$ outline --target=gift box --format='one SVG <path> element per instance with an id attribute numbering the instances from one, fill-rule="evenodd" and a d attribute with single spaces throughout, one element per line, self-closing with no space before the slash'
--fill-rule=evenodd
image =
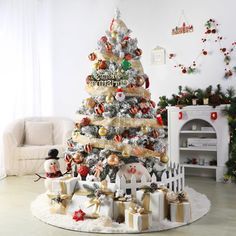
<path id="1" fill-rule="evenodd" d="M 87 216 L 91 217 L 96 218 L 100 216 L 108 216 L 112 218 L 113 216 L 113 192 L 108 190 L 104 184 L 105 183 L 101 183 L 101 187 L 95 183 L 91 184 L 92 185 L 82 184 L 83 188 L 78 189 L 74 194 L 68 210 L 69 213 L 72 213 L 80 209 L 84 212 L 85 212 Z M 80 182 L 80 184 L 85 181 L 78 181 Z"/>
<path id="2" fill-rule="evenodd" d="M 166 198 L 167 189 L 163 188 L 164 189 L 157 189 L 153 192 L 147 192 L 146 189 L 142 189 L 137 191 L 136 193 L 136 197 L 137 203 L 143 207 L 147 212 L 150 211 L 152 212 L 152 217 L 153 221 L 160 221 L 166 218 L 168 218 L 169 214 L 169 206 L 168 202 Z"/>
<path id="3" fill-rule="evenodd" d="M 186 201 L 187 202 L 182 202 L 170 203 L 170 217 L 172 222 L 178 222 L 185 223 L 189 223 L 191 219 L 191 208 L 190 203 Z"/>
<path id="4" fill-rule="evenodd" d="M 47 194 L 50 200 L 50 212 L 53 214 L 65 214 L 67 213 L 67 209 L 71 200 L 72 196 L 67 194 L 56 194 L 50 193 L 52 194 Z"/>
<path id="5" fill-rule="evenodd" d="M 76 185 L 78 181 L 78 178 L 65 176 L 64 177 L 58 178 L 52 181 L 52 187 L 51 192 L 56 193 L 65 193 L 69 195 L 72 195 L 74 192 L 76 188 Z"/>
<path id="6" fill-rule="evenodd" d="M 129 227 L 140 232 L 141 231 L 148 230 L 152 225 L 152 216 L 151 212 L 145 213 L 147 212 L 139 213 L 135 211 L 130 210 L 132 209 L 125 209 L 125 224 Z"/>
<path id="7" fill-rule="evenodd" d="M 124 222 L 125 218 L 125 209 L 129 209 L 130 206 L 132 202 L 131 199 L 123 198 L 117 198 L 119 199 L 114 199 L 113 206 L 113 219 L 117 222 L 121 223 Z"/>

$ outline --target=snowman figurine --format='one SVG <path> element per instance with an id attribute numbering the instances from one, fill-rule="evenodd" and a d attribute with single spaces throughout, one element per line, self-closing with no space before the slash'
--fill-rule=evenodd
<path id="1" fill-rule="evenodd" d="M 120 102 L 124 101 L 125 97 L 125 95 L 122 88 L 118 88 L 116 91 L 115 99 Z"/>
<path id="2" fill-rule="evenodd" d="M 139 182 L 141 181 L 142 176 L 145 176 L 147 181 L 150 181 L 151 179 L 151 177 L 148 171 L 143 165 L 142 163 L 138 162 L 132 162 L 134 163 L 129 163 L 121 167 L 117 174 L 121 177 L 122 175 L 127 179 L 125 180 L 130 181 L 133 174 L 136 178 L 136 181 Z"/>
<path id="3" fill-rule="evenodd" d="M 58 154 L 58 150 L 56 149 L 50 149 L 48 153 L 48 157 L 45 158 L 44 167 L 45 172 L 46 176 L 45 181 L 45 186 L 48 191 L 52 190 L 51 189 L 52 180 L 55 178 L 57 178 L 63 176 L 63 175 L 60 170 L 60 165 L 58 159 L 59 159 Z"/>

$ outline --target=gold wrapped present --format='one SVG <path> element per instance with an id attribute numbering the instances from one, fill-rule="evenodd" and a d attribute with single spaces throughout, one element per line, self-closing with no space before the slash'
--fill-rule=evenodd
<path id="1" fill-rule="evenodd" d="M 128 227 L 132 228 L 138 232 L 148 230 L 152 225 L 152 216 L 151 212 L 145 212 L 144 208 L 138 207 L 132 207 L 128 209 L 125 209 L 125 223 Z"/>

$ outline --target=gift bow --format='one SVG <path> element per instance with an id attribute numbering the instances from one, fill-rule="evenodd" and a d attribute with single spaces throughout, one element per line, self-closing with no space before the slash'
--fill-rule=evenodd
<path id="1" fill-rule="evenodd" d="M 51 200 L 52 201 L 59 204 L 63 205 L 65 208 L 67 205 L 67 201 L 64 200 L 69 200 L 73 197 L 71 195 L 65 194 L 55 194 L 49 193 L 51 194 L 47 194 L 47 195 Z"/>
<path id="2" fill-rule="evenodd" d="M 168 202 L 174 203 L 178 203 L 187 202 L 189 201 L 187 193 L 183 191 L 181 191 L 176 193 L 172 192 L 171 191 L 172 197 L 171 195 L 167 195 L 167 198 Z"/>
<path id="3" fill-rule="evenodd" d="M 130 213 L 136 214 L 134 213 L 145 214 L 146 213 L 144 208 L 143 208 L 136 204 L 134 204 L 130 206 L 129 209 Z"/>

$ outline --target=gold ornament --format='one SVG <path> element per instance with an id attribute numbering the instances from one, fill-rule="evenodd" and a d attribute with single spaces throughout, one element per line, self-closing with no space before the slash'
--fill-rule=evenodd
<path id="1" fill-rule="evenodd" d="M 141 129 L 142 133 L 144 134 L 148 133 L 149 129 L 147 126 L 142 126 Z"/>
<path id="2" fill-rule="evenodd" d="M 116 38 L 117 37 L 117 33 L 118 32 L 114 31 L 111 33 L 112 38 Z"/>
<path id="3" fill-rule="evenodd" d="M 107 159 L 107 163 L 111 166 L 117 166 L 119 163 L 119 158 L 116 154 L 112 154 L 110 155 L 109 155 Z"/>
<path id="4" fill-rule="evenodd" d="M 73 156 L 72 160 L 73 158 L 73 160 L 76 164 L 80 164 L 84 161 L 84 157 L 82 153 L 78 152 L 76 152 Z"/>
<path id="5" fill-rule="evenodd" d="M 160 161 L 163 163 L 168 163 L 169 159 L 167 155 L 163 155 L 165 156 L 161 156 Z"/>
<path id="6" fill-rule="evenodd" d="M 96 104 L 95 100 L 92 98 L 87 98 L 85 101 L 85 106 L 90 109 L 94 108 Z"/>
<path id="7" fill-rule="evenodd" d="M 97 70 L 97 69 L 99 65 L 98 61 L 96 64 L 95 62 L 92 66 L 93 69 L 96 70 Z"/>
<path id="8" fill-rule="evenodd" d="M 138 75 L 135 79 L 136 81 L 136 85 L 140 87 L 145 83 L 145 81 L 143 77 L 139 76 Z"/>
<path id="9" fill-rule="evenodd" d="M 130 157 L 130 151 L 126 150 L 123 150 L 122 152 L 122 156 L 126 158 Z"/>
<path id="10" fill-rule="evenodd" d="M 106 103 L 113 103 L 114 99 L 115 98 L 111 95 L 113 94 L 110 94 L 106 96 Z"/>
<path id="11" fill-rule="evenodd" d="M 108 131 L 105 127 L 101 127 L 98 132 L 100 136 L 106 136 L 108 132 Z"/>

